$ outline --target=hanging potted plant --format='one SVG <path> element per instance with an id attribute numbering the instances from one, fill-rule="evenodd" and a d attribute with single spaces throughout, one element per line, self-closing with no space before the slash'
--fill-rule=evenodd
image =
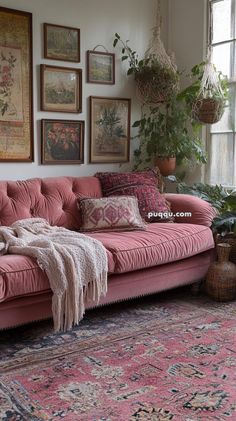
<path id="1" fill-rule="evenodd" d="M 176 163 L 179 164 L 184 162 L 188 164 L 194 160 L 199 163 L 206 163 L 206 156 L 195 126 L 191 124 L 188 112 L 181 102 L 175 98 L 161 107 L 148 107 L 145 113 L 143 112 L 142 118 L 134 123 L 133 127 L 139 127 L 140 146 L 135 152 L 135 169 L 144 163 L 152 161 L 154 165 L 158 166 L 162 175 L 166 176 L 174 173 Z"/>
<path id="2" fill-rule="evenodd" d="M 133 74 L 136 82 L 137 90 L 137 95 L 143 104 L 156 104 L 170 101 L 173 96 L 175 96 L 179 88 L 179 76 L 175 65 L 172 60 L 166 52 L 160 36 L 161 19 L 160 16 L 160 5 L 158 0 L 157 15 L 157 23 L 153 31 L 153 35 L 148 49 L 145 54 L 143 59 L 140 60 L 136 51 L 132 50 L 129 45 L 129 41 L 123 41 L 117 32 L 112 46 L 116 47 L 117 43 L 120 43 L 122 47 L 122 61 L 128 60 L 129 66 L 127 73 L 129 75 Z"/>
<path id="3" fill-rule="evenodd" d="M 209 58 L 207 62 L 203 62 L 193 67 L 191 71 L 191 77 L 195 78 L 195 81 L 183 91 L 180 95 L 181 98 L 186 100 L 187 104 L 190 106 L 193 118 L 197 121 L 206 124 L 213 124 L 219 121 L 223 115 L 228 97 L 228 82 L 226 77 L 219 71 L 218 72 Z"/>

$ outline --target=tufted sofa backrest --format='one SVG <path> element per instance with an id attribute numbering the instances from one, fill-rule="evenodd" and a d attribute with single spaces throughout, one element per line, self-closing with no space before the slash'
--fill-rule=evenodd
<path id="1" fill-rule="evenodd" d="M 34 217 L 40 217 L 46 219 L 52 225 L 62 226 L 66 228 L 75 230 L 79 228 L 81 222 L 80 215 L 77 204 L 77 200 L 80 196 L 93 197 L 102 197 L 102 192 L 98 178 L 92 177 L 71 177 L 39 178 L 31 179 L 20 181 L 0 181 L 0 225 L 10 225 L 14 222 L 20 219 L 24 219 Z"/>

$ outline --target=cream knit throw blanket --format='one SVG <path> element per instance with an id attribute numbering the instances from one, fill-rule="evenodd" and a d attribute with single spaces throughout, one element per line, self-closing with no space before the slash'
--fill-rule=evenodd
<path id="1" fill-rule="evenodd" d="M 85 310 L 85 304 L 91 300 L 97 303 L 101 295 L 105 295 L 107 291 L 107 258 L 106 251 L 102 243 L 85 235 L 59 227 L 51 227 L 46 220 L 39 218 L 32 218 L 17 221 L 9 227 L 4 226 L 0 227 L 0 254 L 8 253 L 26 255 L 35 258 L 40 268 L 46 272 L 53 293 L 52 302 L 52 309 L 55 331 L 70 329 L 74 325 L 78 324 L 82 318 Z"/>

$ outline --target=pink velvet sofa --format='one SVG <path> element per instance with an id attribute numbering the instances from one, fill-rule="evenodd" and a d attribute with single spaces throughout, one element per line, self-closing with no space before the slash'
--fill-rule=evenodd
<path id="1" fill-rule="evenodd" d="M 193 196 L 172 194 L 166 194 L 167 198 L 171 205 L 173 212 L 192 212 L 192 218 L 177 218 L 175 223 L 151 223 L 146 231 L 112 232 L 97 232 L 90 235 L 101 241 L 107 250 L 109 264 L 108 293 L 98 304 L 101 305 L 158 292 L 186 284 L 191 284 L 204 278 L 213 256 L 214 242 L 210 227 L 214 212 L 211 206 L 204 201 Z M 0 181 L 0 225 L 10 225 L 16 220 L 32 217 L 43 217 L 52 225 L 62 226 L 72 230 L 79 230 L 81 222 L 77 204 L 77 200 L 80 194 L 90 197 L 102 197 L 100 182 L 96 177 L 57 177 L 59 178 L 32 179 L 21 181 Z M 51 292 L 46 274 L 39 267 L 36 261 L 26 256 L 14 255 L 0 255 L 0 328 L 7 328 L 22 324 L 47 318 L 51 316 Z"/>

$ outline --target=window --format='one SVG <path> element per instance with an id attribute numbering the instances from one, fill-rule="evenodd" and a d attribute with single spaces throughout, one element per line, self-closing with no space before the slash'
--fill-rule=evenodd
<path id="1" fill-rule="evenodd" d="M 220 184 L 231 187 L 236 187 L 236 133 L 235 129 L 236 117 L 235 107 L 236 97 L 236 63 L 235 59 L 236 55 L 236 0 L 210 0 L 210 15 L 212 39 L 211 42 L 213 53 L 213 62 L 218 70 L 228 77 L 230 84 L 230 88 L 229 107 L 227 107 L 221 120 L 210 127 L 208 139 L 207 143 L 208 147 L 208 158 L 207 181 L 211 184 Z"/>

